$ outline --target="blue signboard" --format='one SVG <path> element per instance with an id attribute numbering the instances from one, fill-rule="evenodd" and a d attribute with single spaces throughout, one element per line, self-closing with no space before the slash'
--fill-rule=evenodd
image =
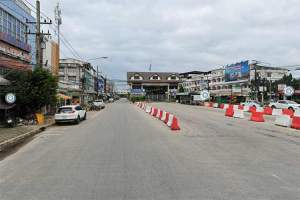
<path id="1" fill-rule="evenodd" d="M 98 82 L 98 90 L 100 93 L 104 93 L 104 80 L 103 79 L 99 79 Z"/>
<path id="2" fill-rule="evenodd" d="M 249 62 L 247 61 L 243 61 L 245 62 L 242 62 L 234 64 L 227 66 L 226 65 L 225 72 L 225 82 L 239 81 L 244 80 L 248 80 L 250 77 L 250 69 Z"/>

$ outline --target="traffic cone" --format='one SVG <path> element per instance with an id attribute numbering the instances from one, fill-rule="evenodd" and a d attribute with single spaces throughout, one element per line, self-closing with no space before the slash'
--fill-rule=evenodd
<path id="1" fill-rule="evenodd" d="M 169 120 L 169 117 L 170 113 L 168 111 L 166 114 L 166 119 L 165 117 L 164 123 L 167 124 Z"/>
<path id="2" fill-rule="evenodd" d="M 176 130 L 180 130 L 180 129 L 177 117 L 174 116 L 170 127 L 171 129 L 171 130 L 175 131 Z"/>
<path id="3" fill-rule="evenodd" d="M 267 106 L 267 107 L 264 108 L 264 114 L 268 115 L 272 115 L 273 109 L 272 108 Z"/>
<path id="4" fill-rule="evenodd" d="M 229 117 L 233 117 L 234 113 L 233 107 L 230 107 L 226 109 L 225 116 Z"/>
<path id="5" fill-rule="evenodd" d="M 290 109 L 283 109 L 282 111 L 283 115 L 289 115 L 291 117 L 295 116 L 294 115 L 294 111 Z"/>
<path id="6" fill-rule="evenodd" d="M 257 112 L 255 111 L 253 112 L 252 112 L 251 116 L 250 121 L 260 122 L 264 122 L 265 121 L 263 115 L 265 113 L 261 112 Z"/>
<path id="7" fill-rule="evenodd" d="M 300 129 L 300 117 L 298 116 L 294 116 L 292 120 L 292 124 L 291 127 L 295 129 Z"/>

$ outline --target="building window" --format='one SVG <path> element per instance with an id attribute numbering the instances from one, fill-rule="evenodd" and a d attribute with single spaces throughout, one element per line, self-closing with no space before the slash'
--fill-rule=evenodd
<path id="1" fill-rule="evenodd" d="M 150 77 L 150 80 L 161 80 L 161 79 L 158 75 L 154 75 Z"/>
<path id="2" fill-rule="evenodd" d="M 272 73 L 271 72 L 267 72 L 267 77 L 272 77 Z"/>
<path id="3" fill-rule="evenodd" d="M 172 75 L 168 77 L 167 80 L 179 80 L 179 79 L 176 75 Z"/>
<path id="4" fill-rule="evenodd" d="M 64 81 L 64 76 L 59 76 L 59 81 Z"/>

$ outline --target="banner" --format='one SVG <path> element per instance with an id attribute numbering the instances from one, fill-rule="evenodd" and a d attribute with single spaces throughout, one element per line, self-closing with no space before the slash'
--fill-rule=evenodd
<path id="1" fill-rule="evenodd" d="M 248 61 L 244 61 L 246 62 L 242 62 L 230 65 L 225 67 L 225 82 L 230 82 L 237 81 L 248 80 L 250 77 L 250 67 Z"/>

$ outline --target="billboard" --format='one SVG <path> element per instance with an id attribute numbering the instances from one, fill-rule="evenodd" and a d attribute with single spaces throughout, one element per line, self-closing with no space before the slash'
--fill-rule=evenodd
<path id="1" fill-rule="evenodd" d="M 249 62 L 247 61 L 243 61 L 245 62 L 242 62 L 230 65 L 225 67 L 225 82 L 231 82 L 235 81 L 248 80 L 250 77 L 250 69 Z"/>

